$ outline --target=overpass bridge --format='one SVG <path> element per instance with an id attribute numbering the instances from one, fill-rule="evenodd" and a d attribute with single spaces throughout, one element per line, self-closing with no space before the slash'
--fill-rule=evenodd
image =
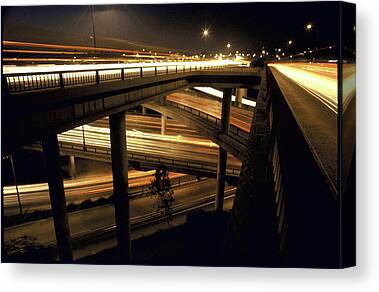
<path id="1" fill-rule="evenodd" d="M 217 145 L 211 145 L 207 142 L 201 143 L 204 145 L 197 145 L 193 143 L 187 145 L 182 143 L 178 140 L 172 139 L 168 141 L 156 141 L 146 138 L 137 139 L 128 134 L 127 137 L 128 143 L 127 152 L 128 164 L 135 169 L 142 170 L 158 169 L 163 167 L 167 170 L 174 172 L 178 172 L 201 177 L 216 177 L 217 173 L 218 153 L 218 149 Z M 79 127 L 59 135 L 58 140 L 60 154 L 99 161 L 107 162 L 111 162 L 111 153 L 109 135 L 98 135 L 94 138 L 90 138 L 87 130 L 86 144 L 84 145 L 82 139 L 82 131 Z M 241 162 L 231 155 L 228 155 L 226 174 L 226 181 L 231 185 L 236 185 L 239 177 Z M 43 151 L 41 142 L 22 147 L 25 149 L 39 151 Z M 139 147 L 142 140 L 143 142 L 143 147 Z"/>
<path id="2" fill-rule="evenodd" d="M 339 181 L 333 178 L 333 169 L 324 166 L 328 156 L 320 147 L 315 147 L 318 137 L 309 138 L 312 130 L 319 133 L 323 132 L 322 123 L 314 126 L 301 107 L 295 107 L 288 88 L 288 81 L 278 75 L 274 68 L 236 68 L 231 66 L 175 68 L 166 67 L 162 68 L 154 67 L 146 77 L 144 69 L 137 69 L 131 76 L 123 69 L 105 73 L 100 71 L 84 72 L 59 72 L 51 78 L 61 80 L 52 89 L 48 86 L 29 91 L 25 86 L 18 90 L 11 87 L 12 82 L 25 82 L 7 75 L 8 93 L 12 98 L 5 103 L 8 113 L 3 119 L 3 132 L 6 138 L 6 149 L 10 149 L 15 145 L 25 145 L 41 139 L 47 168 L 50 173 L 49 181 L 55 225 L 61 260 L 69 262 L 72 258 L 69 231 L 64 207 L 64 193 L 59 172 L 59 145 L 56 134 L 96 120 L 109 115 L 110 135 L 110 150 L 114 180 L 116 231 L 120 255 L 127 263 L 130 258 L 130 238 L 126 238 L 131 227 L 124 223 L 129 221 L 128 200 L 124 197 L 127 190 L 127 155 L 125 124 L 125 111 L 140 104 L 178 120 L 182 123 L 194 128 L 220 146 L 218 155 L 215 209 L 220 212 L 223 208 L 224 186 L 227 173 L 226 159 L 229 152 L 242 161 L 234 204 L 225 245 L 225 262 L 229 265 L 276 265 L 281 261 L 293 266 L 300 266 L 306 263 L 320 267 L 320 261 L 329 266 L 338 266 L 341 248 L 339 236 Z M 172 93 L 199 86 L 208 86 L 224 90 L 220 117 L 215 117 L 195 108 L 165 97 Z M 231 99 L 234 88 L 259 88 L 249 131 L 231 125 Z M 294 98 L 308 97 L 310 93 L 301 91 L 296 87 Z M 304 120 L 314 128 L 310 129 L 303 125 Z M 333 165 L 333 161 L 328 161 L 329 165 Z"/>
<path id="3" fill-rule="evenodd" d="M 3 74 L 3 92 L 12 98 L 4 98 L 4 108 L 8 109 L 3 113 L 3 127 L 4 147 L 5 151 L 19 145 L 24 145 L 39 140 L 46 134 L 56 134 L 110 115 L 130 109 L 144 103 L 186 88 L 203 84 L 231 87 L 249 86 L 259 83 L 260 77 L 260 70 L 245 68 L 238 68 L 225 65 L 210 64 L 203 65 L 172 65 L 148 67 L 88 70 L 48 72 Z"/>

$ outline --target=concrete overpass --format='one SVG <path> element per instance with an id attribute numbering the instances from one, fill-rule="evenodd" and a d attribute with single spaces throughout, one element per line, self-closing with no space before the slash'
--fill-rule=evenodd
<path id="1" fill-rule="evenodd" d="M 90 70 L 70 72 L 23 73 L 3 75 L 4 85 L 3 92 L 12 98 L 4 97 L 3 130 L 4 143 L 3 148 L 7 151 L 18 145 L 24 145 L 39 140 L 47 134 L 55 134 L 115 113 L 121 112 L 166 95 L 201 83 L 221 87 L 251 86 L 260 82 L 260 71 L 244 68 L 223 68 L 209 65 L 204 67 L 156 66 L 147 71 L 145 67 L 135 68 L 107 70 Z"/>
<path id="2" fill-rule="evenodd" d="M 114 180 L 116 229 L 120 256 L 126 262 L 130 262 L 130 226 L 124 223 L 129 221 L 127 194 L 127 161 L 125 127 L 125 110 L 142 104 L 175 118 L 197 129 L 220 145 L 218 158 L 215 209 L 221 211 L 223 202 L 227 152 L 232 153 L 243 161 L 225 245 L 224 262 L 230 265 L 250 265 L 275 266 L 282 262 L 292 266 L 304 266 L 305 262 L 312 266 L 337 266 L 340 260 L 339 215 L 339 199 L 329 173 L 320 167 L 320 160 L 316 156 L 317 152 L 300 119 L 304 114 L 301 107 L 294 109 L 293 103 L 295 99 L 289 100 L 288 82 L 276 74 L 274 70 L 227 68 L 206 68 L 177 72 L 155 68 L 153 76 L 139 75 L 127 81 L 121 70 L 115 81 L 102 81 L 100 72 L 94 73 L 95 81 L 84 87 L 77 85 L 38 92 L 10 93 L 13 100 L 6 104 L 15 114 L 7 114 L 4 128 L 11 145 L 18 145 L 42 138 L 43 151 L 50 171 L 49 186 L 52 198 L 60 198 L 57 202 L 52 201 L 57 239 L 62 261 L 70 261 L 70 238 L 64 206 L 64 193 L 59 172 L 59 147 L 55 133 L 110 115 L 109 120 L 111 132 L 111 154 Z M 197 86 L 205 85 L 223 89 L 222 114 L 219 121 L 190 108 L 184 107 L 164 99 L 169 93 Z M 250 132 L 238 132 L 230 126 L 231 94 L 235 87 L 258 88 L 259 89 Z M 296 88 L 295 98 L 301 99 L 304 93 Z M 14 104 L 17 100 L 26 102 L 19 108 Z M 38 105 L 31 105 L 30 97 L 35 97 Z M 50 95 L 52 101 L 45 105 L 45 101 Z M 25 106 L 29 103 L 31 115 Z"/>
<path id="3" fill-rule="evenodd" d="M 121 259 L 125 262 L 130 262 L 131 255 L 129 207 L 127 175 L 128 169 L 125 124 L 125 111 L 138 105 L 164 97 L 172 92 L 203 84 L 225 89 L 222 107 L 222 117 L 220 127 L 220 135 L 227 135 L 229 131 L 230 111 L 232 88 L 243 86 L 248 87 L 260 83 L 260 70 L 245 68 L 225 68 L 218 66 L 190 67 L 182 66 L 181 71 L 176 65 L 175 69 L 169 66 L 156 66 L 152 69 L 140 68 L 67 72 L 48 72 L 44 73 L 3 75 L 4 106 L 6 110 L 3 116 L 3 138 L 5 151 L 40 140 L 42 140 L 42 148 L 47 171 L 50 196 L 53 213 L 57 244 L 61 262 L 71 262 L 72 256 L 70 230 L 67 217 L 64 191 L 59 159 L 59 146 L 56 134 L 109 115 L 112 166 L 117 242 Z M 227 151 L 220 147 L 217 170 L 216 209 L 221 212 L 223 208 L 226 174 Z"/>

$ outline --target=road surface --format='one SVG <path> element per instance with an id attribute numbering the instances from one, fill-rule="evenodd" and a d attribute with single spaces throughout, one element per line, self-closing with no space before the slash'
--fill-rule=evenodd
<path id="1" fill-rule="evenodd" d="M 174 93 L 167 96 L 167 100 L 187 106 L 217 118 L 221 120 L 221 112 L 222 104 L 220 101 L 202 98 L 197 96 L 180 93 Z M 235 126 L 244 131 L 248 133 L 250 132 L 251 123 L 253 115 L 253 111 L 235 107 L 231 107 L 230 124 Z"/>
<path id="2" fill-rule="evenodd" d="M 111 173 L 99 173 L 95 175 L 84 176 L 70 180 L 65 180 L 64 182 L 66 201 L 67 204 L 74 203 L 79 204 L 84 201 L 89 199 L 94 200 L 109 197 L 113 192 L 113 182 Z M 22 207 L 24 213 L 30 213 L 37 210 L 47 210 L 51 208 L 47 182 L 38 184 L 20 185 L 18 187 Z M 155 170 L 143 172 L 143 171 L 130 170 L 128 173 L 129 179 L 128 183 L 129 189 L 129 194 L 134 194 L 147 189 L 151 182 Z M 9 216 L 19 214 L 19 208 L 15 186 L 7 186 L 3 188 L 4 199 L 3 204 L 4 215 Z M 192 179 L 183 174 L 175 173 L 169 173 L 172 183 L 176 182 L 180 177 L 182 181 Z"/>
<path id="3" fill-rule="evenodd" d="M 279 86 L 281 91 L 294 115 L 319 165 L 332 187 L 336 188 L 337 180 L 337 113 L 338 109 L 337 86 L 337 63 L 274 63 L 269 66 Z M 346 66 L 344 77 L 348 85 L 345 92 L 344 107 L 347 105 L 355 94 L 355 87 L 351 85 L 355 82 L 355 65 Z"/>
<path id="4" fill-rule="evenodd" d="M 106 228 L 114 225 L 114 208 L 111 204 L 103 206 L 92 208 L 86 210 L 69 213 L 69 221 L 72 237 L 76 238 L 100 229 Z M 27 223 L 7 228 L 4 231 L 4 240 L 5 244 L 20 237 L 25 236 L 35 238 L 37 242 L 45 245 L 50 244 L 55 244 L 55 236 L 52 218 L 48 218 L 41 220 Z M 210 195 L 213 196 L 216 188 L 216 180 L 212 179 L 208 179 L 187 186 L 174 188 L 174 193 L 175 201 L 173 207 L 190 203 Z M 130 201 L 130 214 L 132 223 L 148 217 L 156 215 L 157 211 L 157 202 L 155 198 L 151 197 L 139 197 Z M 85 247 L 86 254 L 80 254 L 80 256 L 91 254 L 93 251 Z M 226 187 L 227 192 L 236 188 Z M 134 233 L 133 238 L 138 237 L 138 234 Z M 231 208 L 230 203 L 224 208 Z M 79 256 L 75 254 L 75 259 Z M 101 244 L 101 241 L 95 244 Z M 97 246 L 97 251 L 100 249 Z"/>

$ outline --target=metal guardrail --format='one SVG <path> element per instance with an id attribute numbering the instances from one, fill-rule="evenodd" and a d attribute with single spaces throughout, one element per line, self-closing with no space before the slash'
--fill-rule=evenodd
<path id="1" fill-rule="evenodd" d="M 207 120 L 219 126 L 221 125 L 221 119 L 218 118 L 188 106 L 168 100 L 165 101 L 175 107 L 191 113 Z M 229 131 L 233 134 L 244 139 L 244 141 L 247 141 L 249 137 L 249 133 L 231 124 L 230 125 Z"/>
<path id="2" fill-rule="evenodd" d="M 11 93 L 25 92 L 29 91 L 45 89 L 64 88 L 70 86 L 80 85 L 99 84 L 107 81 L 126 80 L 161 75 L 181 73 L 201 70 L 218 69 L 227 67 L 229 65 L 201 65 L 197 64 L 193 65 L 188 65 L 184 64 L 182 65 L 142 66 L 138 67 L 116 68 L 68 71 L 43 72 L 3 74 L 4 88 L 6 92 Z"/>

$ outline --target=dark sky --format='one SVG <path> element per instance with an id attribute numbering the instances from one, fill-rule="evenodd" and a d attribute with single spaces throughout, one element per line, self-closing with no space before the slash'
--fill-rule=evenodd
<path id="1" fill-rule="evenodd" d="M 255 50 L 262 46 L 270 47 L 277 46 L 284 46 L 288 39 L 292 39 L 299 48 L 306 46 L 312 41 L 319 46 L 336 44 L 338 29 L 338 2 L 331 2 L 283 3 L 274 3 L 190 4 L 152 5 L 107 5 L 95 6 L 95 29 L 98 46 L 109 47 L 126 47 L 133 43 L 144 45 L 149 45 L 188 52 L 198 52 L 208 46 L 208 51 L 217 52 L 224 49 L 229 41 L 235 50 Z M 30 41 L 79 45 L 92 45 L 90 37 L 92 29 L 91 6 L 27 6 L 25 7 L 3 7 L 2 11 L 3 27 L 3 39 L 8 40 Z M 206 26 L 210 27 L 210 36 L 206 42 L 201 36 L 201 29 Z M 315 29 L 311 34 L 305 32 L 304 26 L 307 22 L 313 22 Z"/>

